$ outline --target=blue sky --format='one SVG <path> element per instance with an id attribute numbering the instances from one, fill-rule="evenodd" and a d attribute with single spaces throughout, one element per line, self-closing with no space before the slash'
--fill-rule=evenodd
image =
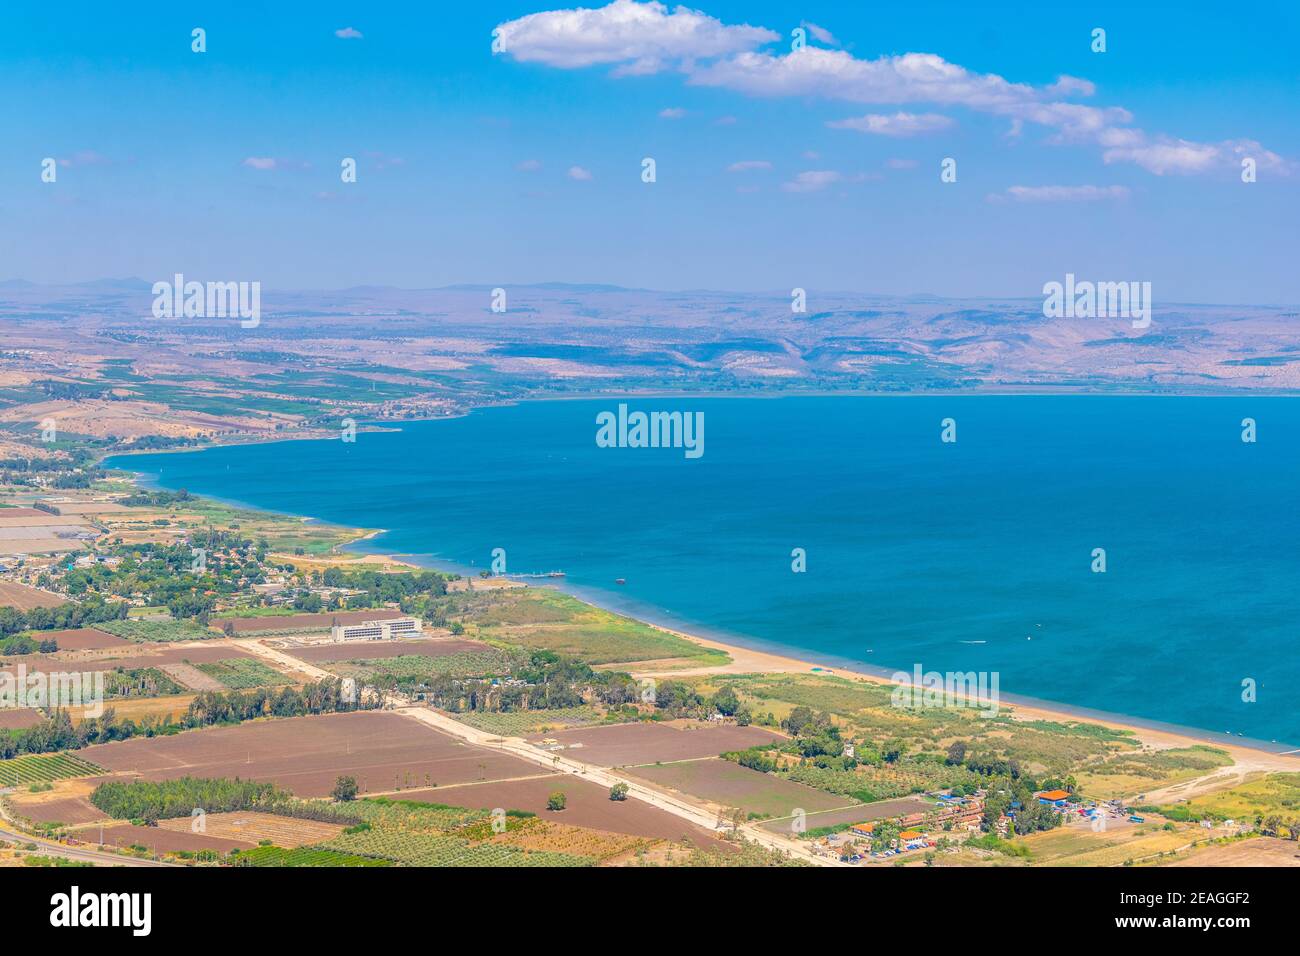
<path id="1" fill-rule="evenodd" d="M 1300 205 L 1300 73 L 1294 55 L 1300 24 L 1295 4 L 1086 4 L 1069 13 L 1046 4 L 701 2 L 696 13 L 623 1 L 579 19 L 555 0 L 526 3 L 392 4 L 99 4 L 24 5 L 8 11 L 0 49 L 0 276 L 55 282 L 117 276 L 258 279 L 267 287 L 328 288 L 367 283 L 423 287 L 462 282 L 592 281 L 651 288 L 784 289 L 799 287 L 905 294 L 1031 296 L 1069 271 L 1083 278 L 1151 281 L 1161 301 L 1300 303 L 1300 272 L 1294 265 Z M 339 182 L 341 158 L 358 159 L 358 183 Z M 1257 159 L 1258 182 L 1241 183 L 1240 157 Z M 58 159 L 57 183 L 40 182 L 42 158 Z M 803 24 L 810 49 L 792 53 L 790 31 Z M 207 29 L 207 53 L 191 53 L 190 30 Z M 957 159 L 957 183 L 940 182 L 940 162 Z M 505 23 L 506 51 L 492 55 L 492 30 Z M 1092 28 L 1106 29 L 1106 53 L 1090 51 Z M 642 158 L 656 159 L 657 182 L 641 182 Z"/>

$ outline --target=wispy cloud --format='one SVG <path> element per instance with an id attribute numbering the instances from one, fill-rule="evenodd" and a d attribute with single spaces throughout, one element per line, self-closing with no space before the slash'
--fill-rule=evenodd
<path id="1" fill-rule="evenodd" d="M 516 170 L 523 172 L 533 172 L 541 169 L 542 165 L 541 161 L 536 159 L 526 159 L 516 164 Z"/>
<path id="2" fill-rule="evenodd" d="M 1127 187 L 1116 185 L 1107 186 L 1087 185 L 1064 186 L 1060 185 L 1036 186 L 1015 185 L 1007 188 L 1004 193 L 991 194 L 988 198 L 992 201 L 1004 201 L 1008 199 L 1028 203 L 1051 202 L 1090 202 L 1127 199 L 1131 192 Z"/>
<path id="3" fill-rule="evenodd" d="M 840 46 L 839 42 L 830 31 L 816 24 L 806 21 L 801 24 L 813 38 L 821 43 L 832 46 Z"/>
<path id="4" fill-rule="evenodd" d="M 567 176 L 571 179 L 577 181 L 589 181 L 593 179 L 592 173 L 584 167 L 577 165 L 572 165 L 567 171 Z"/>
<path id="5" fill-rule="evenodd" d="M 755 160 L 747 160 L 733 163 L 726 168 L 726 171 L 730 173 L 736 173 L 759 170 L 772 170 L 772 165 L 769 161 Z"/>
<path id="6" fill-rule="evenodd" d="M 334 34 L 337 38 L 344 39 L 363 39 L 363 33 L 350 26 L 341 29 L 335 30 Z"/>
<path id="7" fill-rule="evenodd" d="M 66 168 L 111 165 L 111 160 L 94 150 L 85 150 L 76 153 L 69 157 L 61 157 L 57 159 L 58 166 Z"/>
<path id="8" fill-rule="evenodd" d="M 868 114 L 861 117 L 826 122 L 828 128 L 853 130 L 861 132 L 896 137 L 907 137 L 945 129 L 953 125 L 953 121 L 948 117 L 938 114 L 915 114 L 899 112 L 892 115 L 878 114 Z"/>
<path id="9" fill-rule="evenodd" d="M 242 161 L 241 165 L 245 167 L 263 171 L 282 170 L 304 170 L 309 169 L 311 164 L 307 162 L 273 157 L 248 157 Z"/>
<path id="10" fill-rule="evenodd" d="M 687 112 L 684 108 L 676 107 L 664 108 L 659 112 L 658 116 L 663 119 L 669 119 L 673 120 L 685 117 Z"/>
<path id="11" fill-rule="evenodd" d="M 788 192 L 797 192 L 801 193 L 819 191 L 835 183 L 842 181 L 843 177 L 838 171 L 805 171 L 797 174 L 793 180 L 782 183 L 782 189 Z"/>
<path id="12" fill-rule="evenodd" d="M 732 25 L 681 5 L 670 11 L 664 3 L 617 0 L 602 8 L 557 10 L 532 14 L 497 26 L 503 53 L 517 60 L 568 69 L 608 64 L 617 76 L 680 70 L 689 84 L 725 89 L 751 96 L 819 98 L 845 102 L 899 106 L 920 103 L 963 108 L 1008 119 L 1014 136 L 1029 123 L 1049 130 L 1048 143 L 1086 145 L 1101 149 L 1105 163 L 1131 162 L 1155 174 L 1206 172 L 1238 167 L 1242 157 L 1253 157 L 1259 168 L 1288 172 L 1293 165 L 1251 138 L 1200 143 L 1133 127 L 1133 115 L 1121 106 L 1093 106 L 1069 101 L 1096 93 L 1089 80 L 1064 75 L 1045 86 L 1010 81 L 997 74 L 972 71 L 932 53 L 912 52 L 863 60 L 844 50 L 805 45 L 801 50 L 768 52 L 759 49 L 782 38 L 776 31 L 748 24 Z"/>

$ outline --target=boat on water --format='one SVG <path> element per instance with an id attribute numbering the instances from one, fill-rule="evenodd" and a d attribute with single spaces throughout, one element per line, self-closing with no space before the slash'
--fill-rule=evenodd
<path id="1" fill-rule="evenodd" d="M 625 585 L 626 581 L 624 578 L 618 578 L 614 580 L 616 585 Z"/>

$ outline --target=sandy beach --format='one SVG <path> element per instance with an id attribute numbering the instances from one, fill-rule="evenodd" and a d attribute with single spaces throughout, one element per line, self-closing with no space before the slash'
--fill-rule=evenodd
<path id="1" fill-rule="evenodd" d="M 1234 761 L 1233 767 L 1221 768 L 1206 776 L 1147 794 L 1150 799 L 1176 800 L 1189 798 L 1203 791 L 1233 785 L 1255 774 L 1271 772 L 1300 772 L 1300 753 L 1277 753 L 1240 743 L 1228 742 L 1209 732 L 1203 734 L 1168 731 L 1118 719 L 1102 718 L 1076 713 L 1065 707 L 1054 708 L 1040 704 L 1009 702 L 1001 705 L 1016 720 L 1070 721 L 1094 724 L 1129 731 L 1143 744 L 1153 749 L 1183 748 L 1206 743 L 1227 751 Z M 716 640 L 646 622 L 657 629 L 704 647 L 724 651 L 733 658 L 729 664 L 710 667 L 682 668 L 665 667 L 669 661 L 649 661 L 628 668 L 634 676 L 668 679 L 677 677 L 729 674 L 778 673 L 820 674 L 885 685 L 893 684 L 888 678 L 840 667 L 832 667 L 797 658 Z"/>

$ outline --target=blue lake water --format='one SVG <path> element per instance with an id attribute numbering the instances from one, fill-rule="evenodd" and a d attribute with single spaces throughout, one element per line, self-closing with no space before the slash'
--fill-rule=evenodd
<path id="1" fill-rule="evenodd" d="M 617 409 L 617 400 L 541 402 L 478 410 L 463 418 L 403 424 L 400 432 L 358 434 L 355 442 L 305 441 L 117 458 L 115 465 L 145 472 L 159 485 L 334 522 L 390 529 L 373 543 L 381 550 L 483 569 L 502 547 L 511 572 L 566 571 L 566 587 L 684 628 L 696 627 L 827 660 L 894 669 L 997 671 L 1002 692 L 1266 740 L 1300 742 L 1297 582 L 1300 571 L 1300 403 L 1290 399 L 1074 396 L 846 397 L 762 399 L 629 399 L 632 410 L 704 411 L 705 454 L 690 460 L 681 449 L 596 447 L 596 413 Z M 940 442 L 941 419 L 956 419 L 957 442 Z M 1241 441 L 1241 420 L 1258 421 L 1258 442 Z M 791 572 L 793 548 L 806 549 L 807 571 Z M 1096 547 L 1106 549 L 1106 573 L 1091 571 Z M 1246 679 L 1255 681 L 1257 701 L 1242 701 Z"/>

